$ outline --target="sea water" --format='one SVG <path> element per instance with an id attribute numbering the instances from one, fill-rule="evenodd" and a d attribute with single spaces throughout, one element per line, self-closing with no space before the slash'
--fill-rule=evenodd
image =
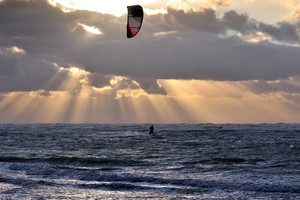
<path id="1" fill-rule="evenodd" d="M 171 199 L 300 199 L 300 124 L 260 124 L 256 125 L 214 124 L 162 124 L 154 125 L 154 136 L 149 135 L 149 124 L 130 124 L 126 125 L 106 124 L 0 124 L 0 199 Z"/>

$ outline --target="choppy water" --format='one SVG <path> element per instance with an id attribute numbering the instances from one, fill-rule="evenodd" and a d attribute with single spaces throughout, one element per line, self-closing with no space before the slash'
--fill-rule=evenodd
<path id="1" fill-rule="evenodd" d="M 150 125 L 145 124 L 133 125 L 62 124 L 33 124 L 29 125 L 4 124 L 0 126 L 0 199 L 146 199 L 150 198 L 157 199 L 300 199 L 300 124 L 294 124 L 224 125 L 206 124 L 192 125 L 187 124 L 169 125 L 155 125 L 155 136 L 148 135 Z"/>

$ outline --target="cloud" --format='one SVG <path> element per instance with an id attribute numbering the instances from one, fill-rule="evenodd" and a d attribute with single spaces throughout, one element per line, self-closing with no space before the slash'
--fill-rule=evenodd
<path id="1" fill-rule="evenodd" d="M 215 6 L 226 6 L 230 4 L 231 0 L 210 0 L 209 3 Z"/>
<path id="2" fill-rule="evenodd" d="M 279 80 L 273 81 L 247 81 L 243 83 L 247 88 L 247 90 L 257 94 L 265 94 L 272 93 L 283 92 L 286 94 L 292 95 L 295 94 L 300 94 L 300 80 L 299 76 L 295 76 L 297 77 L 292 77 L 288 79 Z"/>
<path id="3" fill-rule="evenodd" d="M 278 41 L 281 41 L 293 43 L 298 43 L 299 45 L 300 40 L 299 29 L 297 24 L 293 24 L 286 22 L 281 22 L 277 24 L 279 25 L 278 26 L 270 25 L 262 23 L 259 23 L 258 29 L 263 32 L 268 34 Z"/>
<path id="4" fill-rule="evenodd" d="M 223 17 L 224 23 L 227 27 L 227 29 L 230 29 L 244 33 L 255 31 L 257 30 L 257 24 L 255 20 L 251 20 L 247 14 L 238 14 L 236 11 L 232 10 L 227 12 L 226 12 Z"/>
<path id="5" fill-rule="evenodd" d="M 23 91 L 37 91 L 41 89 L 48 90 L 57 90 L 63 81 L 66 77 L 67 73 L 58 73 L 51 63 L 45 62 L 27 55 L 17 57 L 12 65 L 10 62 L 9 65 L 5 65 L 6 63 L 1 62 L 0 67 L 1 72 L 0 77 L 0 92 Z M 3 66 L 7 66 L 8 70 L 1 70 Z M 7 62 L 9 59 L 6 58 L 5 61 Z"/>
<path id="6" fill-rule="evenodd" d="M 296 0 L 281 0 L 279 1 L 282 6 L 290 10 L 289 14 L 287 16 L 283 17 L 288 20 L 297 20 L 295 21 L 299 20 L 300 14 L 300 2 Z"/>
<path id="7" fill-rule="evenodd" d="M 223 24 L 221 22 L 216 16 L 216 14 L 214 10 L 210 9 L 203 9 L 202 11 L 198 12 L 193 11 L 187 12 L 186 12 L 182 10 L 176 10 L 170 7 L 168 9 L 168 13 L 166 17 L 174 20 L 173 23 L 174 25 L 178 25 L 189 28 L 203 30 L 205 31 L 218 33 L 219 32 L 223 32 L 225 28 Z"/>
<path id="8" fill-rule="evenodd" d="M 79 66 L 89 72 L 89 84 L 98 88 L 110 85 L 111 77 L 118 76 L 129 78 L 125 88 L 133 89 L 134 84 L 128 84 L 132 81 L 137 81 L 139 87 L 151 94 L 155 93 L 166 94 L 157 81 L 157 79 L 189 79 L 242 81 L 247 80 L 273 80 L 289 78 L 300 74 L 299 48 L 285 45 L 283 43 L 299 44 L 299 30 L 296 23 L 280 22 L 275 25 L 266 24 L 253 19 L 245 13 L 240 14 L 232 9 L 219 18 L 215 10 L 206 8 L 199 11 L 184 11 L 168 7 L 166 14 L 146 15 L 142 30 L 136 38 L 130 40 L 126 40 L 126 16 L 117 17 L 112 15 L 80 10 L 66 13 L 57 7 L 50 6 L 47 1 L 33 0 L 26 1 L 16 0 L 8 0 L 0 2 L 0 44 L 3 50 L 14 46 L 24 50 L 24 54 L 0 53 L 1 64 L 0 69 L 0 91 L 59 90 L 68 72 L 59 75 L 52 63 L 57 63 L 62 66 Z M 250 43 L 234 34 L 227 36 L 228 32 L 240 33 L 245 36 L 250 36 L 261 32 L 271 37 L 270 41 L 260 41 L 256 43 Z M 92 27 L 102 34 L 93 34 L 84 27 Z M 229 1 L 214 1 L 214 3 L 225 5 Z M 277 41 L 277 44 L 271 43 L 271 40 Z M 226 37 L 220 37 L 220 35 L 227 35 Z"/>
<path id="9" fill-rule="evenodd" d="M 0 69 L 0 76 L 12 76 L 17 73 L 17 70 L 16 65 L 17 61 L 16 56 L 13 51 L 10 50 L 12 49 L 6 48 L 4 49 L 0 49 L 0 64 L 1 62 Z"/>
<path id="10" fill-rule="evenodd" d="M 223 33 L 229 30 L 232 30 L 240 32 L 244 34 L 258 32 L 262 32 L 272 36 L 274 40 L 285 42 L 296 43 L 300 42 L 299 28 L 298 23 L 282 22 L 278 22 L 276 26 L 256 21 L 255 19 L 251 19 L 247 14 L 240 14 L 233 10 L 225 12 L 223 18 L 217 18 L 215 10 L 210 8 L 200 11 L 196 12 L 194 11 L 186 12 L 182 10 L 176 10 L 169 7 L 168 14 L 164 17 L 172 19 L 171 22 L 175 25 L 183 26 L 188 28 L 201 30 L 202 31 L 216 33 L 216 34 Z"/>

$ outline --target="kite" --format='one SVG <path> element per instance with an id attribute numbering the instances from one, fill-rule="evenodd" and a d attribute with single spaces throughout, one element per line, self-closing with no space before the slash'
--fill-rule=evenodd
<path id="1" fill-rule="evenodd" d="M 143 21 L 144 11 L 143 13 L 143 8 L 139 5 L 135 5 L 131 6 L 127 6 L 128 11 L 127 26 L 127 38 L 131 38 L 135 36 L 139 31 L 141 27 Z"/>

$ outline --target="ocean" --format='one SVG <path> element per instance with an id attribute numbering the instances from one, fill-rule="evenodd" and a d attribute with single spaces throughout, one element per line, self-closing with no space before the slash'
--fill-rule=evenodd
<path id="1" fill-rule="evenodd" d="M 0 199 L 147 199 L 300 199 L 300 124 L 154 124 L 154 136 L 149 135 L 150 124 L 0 124 Z"/>

